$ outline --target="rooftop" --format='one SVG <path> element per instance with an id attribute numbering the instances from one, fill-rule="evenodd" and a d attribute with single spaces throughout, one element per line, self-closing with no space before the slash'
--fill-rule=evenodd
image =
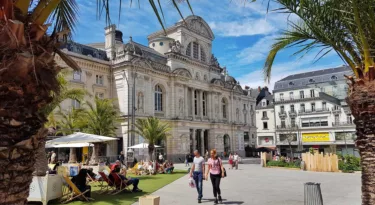
<path id="1" fill-rule="evenodd" d="M 344 81 L 347 79 L 343 76 L 346 75 L 353 75 L 353 73 L 350 67 L 346 66 L 340 66 L 340 67 L 314 71 L 310 72 L 301 73 L 288 76 L 276 82 L 274 88 L 274 92 L 279 91 L 291 90 L 295 89 L 304 88 L 311 84 L 325 83 L 328 82 L 333 84 L 337 82 L 338 81 Z"/>

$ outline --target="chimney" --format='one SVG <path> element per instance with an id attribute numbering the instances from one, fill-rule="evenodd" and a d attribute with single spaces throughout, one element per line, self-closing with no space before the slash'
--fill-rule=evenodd
<path id="1" fill-rule="evenodd" d="M 249 90 L 251 88 L 249 86 L 245 86 L 245 90 Z"/>
<path id="2" fill-rule="evenodd" d="M 261 87 L 259 85 L 258 87 L 258 91 L 260 92 L 261 91 Z"/>
<path id="3" fill-rule="evenodd" d="M 116 36 L 116 26 L 117 25 L 113 24 L 105 28 L 105 50 L 107 54 L 107 57 L 111 60 L 113 60 L 115 58 L 115 54 Z"/>

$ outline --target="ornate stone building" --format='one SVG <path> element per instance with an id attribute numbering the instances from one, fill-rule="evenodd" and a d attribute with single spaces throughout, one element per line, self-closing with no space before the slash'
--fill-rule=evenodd
<path id="1" fill-rule="evenodd" d="M 148 35 L 148 47 L 135 42 L 131 39 L 124 44 L 122 38 L 122 33 L 116 29 L 115 24 L 105 28 L 105 42 L 92 44 L 85 46 L 97 51 L 95 57 L 89 56 L 95 66 L 94 71 L 103 72 L 102 77 L 98 77 L 96 73 L 91 74 L 96 81 L 92 86 L 85 83 L 77 84 L 91 90 L 94 93 L 99 92 L 98 96 L 117 99 L 119 108 L 124 120 L 120 127 L 118 135 L 123 138 L 123 146 L 126 151 L 129 144 L 135 144 L 142 141 L 142 136 L 129 137 L 127 132 L 131 124 L 130 120 L 132 113 L 137 118 L 155 116 L 170 124 L 172 128 L 171 135 L 165 142 L 161 142 L 168 159 L 175 160 L 196 149 L 203 151 L 216 148 L 219 153 L 224 152 L 236 151 L 244 155 L 245 138 L 256 135 L 255 120 L 255 99 L 251 89 L 243 89 L 233 77 L 229 76 L 225 67 L 221 67 L 217 60 L 212 53 L 212 44 L 214 37 L 212 30 L 202 18 L 197 16 L 190 16 L 185 19 L 166 29 L 166 35 L 163 30 Z M 72 55 L 84 55 L 82 51 L 78 53 L 68 48 L 68 53 Z M 105 51 L 108 59 L 96 59 Z M 91 72 L 83 67 L 83 79 Z M 101 85 L 97 85 L 99 81 L 105 81 Z"/>

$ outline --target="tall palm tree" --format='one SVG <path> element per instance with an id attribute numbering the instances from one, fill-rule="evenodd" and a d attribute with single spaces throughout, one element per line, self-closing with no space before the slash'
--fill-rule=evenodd
<path id="1" fill-rule="evenodd" d="M 148 146 L 148 152 L 150 160 L 154 159 L 152 158 L 157 142 L 161 140 L 166 139 L 167 136 L 169 136 L 169 132 L 171 129 L 170 125 L 165 123 L 162 123 L 158 118 L 154 117 L 149 117 L 146 119 L 137 119 L 135 124 L 136 130 L 133 132 L 145 138 L 149 145 Z"/>
<path id="2" fill-rule="evenodd" d="M 374 66 L 375 48 L 375 16 L 374 12 L 375 4 L 375 0 L 317 0 L 311 1 L 289 0 L 276 0 L 281 6 L 279 11 L 289 13 L 298 16 L 299 21 L 295 22 L 289 21 L 289 29 L 285 30 L 272 46 L 265 63 L 264 70 L 266 80 L 270 79 L 272 67 L 275 57 L 279 51 L 289 47 L 296 47 L 300 49 L 294 54 L 305 54 L 312 51 L 318 51 L 317 60 L 325 56 L 328 52 L 333 51 L 337 53 L 353 70 L 354 76 L 347 76 L 349 86 L 347 102 L 355 119 L 357 134 L 356 146 L 358 147 L 361 156 L 362 174 L 362 205 L 369 205 L 375 204 L 375 178 L 373 174 L 375 171 L 375 165 L 374 161 L 375 157 L 375 116 L 375 70 Z"/>
<path id="3" fill-rule="evenodd" d="M 103 99 L 95 98 L 95 105 L 88 102 L 86 103 L 88 108 L 81 113 L 79 118 L 83 129 L 82 130 L 87 133 L 105 136 L 116 136 L 116 123 L 118 123 L 120 118 L 119 111 L 118 109 L 114 107 L 113 100 L 107 99 Z M 99 144 L 94 144 L 94 149 L 91 157 L 90 164 L 98 164 L 98 158 Z"/>
<path id="4" fill-rule="evenodd" d="M 77 5 L 75 0 L 0 0 L 0 53 L 1 57 L 0 72 L 0 117 L 0 167 L 0 204 L 26 204 L 29 191 L 29 186 L 32 179 L 33 165 L 35 161 L 35 153 L 40 144 L 46 137 L 47 131 L 43 126 L 46 121 L 47 115 L 43 112 L 59 93 L 60 89 L 56 76 L 62 68 L 57 65 L 54 60 L 54 54 L 58 54 L 70 68 L 79 70 L 79 66 L 59 49 L 62 40 L 66 40 L 68 36 L 63 35 L 67 30 L 74 31 L 74 27 L 77 22 Z M 110 0 L 97 0 L 99 14 L 105 13 L 108 21 Z M 157 15 L 159 22 L 164 25 L 159 13 L 163 14 L 161 9 L 156 7 L 154 0 L 148 0 Z M 171 0 L 179 11 L 176 2 L 177 0 Z M 52 25 L 51 33 L 45 32 Z M 51 24 L 47 24 L 48 17 L 50 20 Z M 120 0 L 120 13 L 122 0 Z"/>

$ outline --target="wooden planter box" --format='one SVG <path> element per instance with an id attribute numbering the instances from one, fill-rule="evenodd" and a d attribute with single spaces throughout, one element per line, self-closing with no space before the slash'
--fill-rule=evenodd
<path id="1" fill-rule="evenodd" d="M 160 197 L 158 196 L 149 195 L 147 196 L 143 196 L 139 198 L 139 205 L 160 205 Z"/>
<path id="2" fill-rule="evenodd" d="M 41 202 L 44 204 L 42 205 L 47 205 L 48 201 L 62 197 L 63 193 L 62 192 L 62 187 L 63 185 L 61 176 L 57 175 L 47 175 L 42 177 L 36 176 L 33 177 L 32 182 L 30 185 L 30 189 L 29 196 L 27 200 L 29 201 L 36 202 Z"/>

